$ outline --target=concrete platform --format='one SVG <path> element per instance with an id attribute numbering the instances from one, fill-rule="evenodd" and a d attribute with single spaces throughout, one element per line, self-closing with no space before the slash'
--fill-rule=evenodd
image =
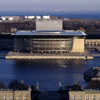
<path id="1" fill-rule="evenodd" d="M 63 55 L 65 54 L 61 55 L 62 54 L 56 55 L 49 55 L 43 54 L 45 55 L 40 55 L 38 54 L 39 55 L 35 54 L 31 53 L 33 54 L 29 53 L 31 54 L 27 53 L 23 53 L 13 52 L 9 52 L 5 57 L 5 59 L 10 60 L 15 59 L 13 60 L 18 59 L 18 60 L 25 59 L 85 59 L 83 60 L 88 59 L 93 59 L 93 56 L 83 54 L 75 53 L 70 53 Z"/>

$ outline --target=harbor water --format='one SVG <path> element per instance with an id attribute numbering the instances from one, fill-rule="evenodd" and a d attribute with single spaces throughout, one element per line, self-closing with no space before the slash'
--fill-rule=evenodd
<path id="1" fill-rule="evenodd" d="M 39 82 L 39 86 L 41 90 L 56 90 L 60 87 L 58 85 L 60 80 L 62 82 L 62 86 L 65 87 L 67 85 L 75 84 L 73 83 L 77 80 L 81 84 L 84 86 L 87 84 L 84 79 L 83 77 L 83 73 L 88 69 L 92 67 L 99 67 L 100 65 L 100 58 L 96 58 L 92 60 L 19 60 L 10 60 L 0 59 L 0 81 L 4 82 L 7 86 L 11 80 L 18 80 L 20 82 L 22 80 L 24 80 L 24 83 L 30 85 L 36 85 L 37 82 Z"/>

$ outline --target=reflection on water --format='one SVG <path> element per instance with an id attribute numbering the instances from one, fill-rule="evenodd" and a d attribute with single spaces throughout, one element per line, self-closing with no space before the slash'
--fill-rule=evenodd
<path id="1" fill-rule="evenodd" d="M 18 61 L 13 60 L 9 61 L 8 60 L 0 59 L 0 80 L 2 80 L 6 83 L 7 83 L 11 80 L 15 79 L 19 81 L 22 80 L 24 80 L 25 83 L 30 84 L 36 84 L 36 82 L 39 82 L 40 86 L 40 89 L 57 89 L 58 87 L 58 82 L 61 81 L 64 86 L 67 85 L 72 84 L 77 80 L 83 85 L 85 85 L 85 80 L 84 82 L 83 75 L 84 71 L 90 68 L 91 67 L 95 67 L 93 66 L 99 65 L 100 59 L 88 60 L 89 61 L 83 60 L 22 60 Z"/>
<path id="2" fill-rule="evenodd" d="M 77 66 L 84 65 L 85 61 L 86 60 L 17 60 L 17 62 L 16 60 L 14 64 L 16 65 L 27 66 L 29 65 L 30 66 L 37 64 L 35 65 L 42 66 L 43 67 L 44 65 L 44 67 L 46 66 L 50 67 L 49 66 L 51 67 L 52 65 L 54 68 L 54 64 L 56 67 L 60 67 L 65 68 L 69 66 L 67 65 L 73 65 Z"/>

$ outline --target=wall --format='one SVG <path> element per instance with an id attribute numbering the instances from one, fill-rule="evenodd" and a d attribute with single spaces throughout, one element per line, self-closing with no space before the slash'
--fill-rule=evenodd
<path id="1" fill-rule="evenodd" d="M 61 24 L 63 24 L 62 20 L 37 20 L 36 23 L 36 31 L 45 31 L 43 30 L 48 31 L 62 31 L 63 27 L 63 25 Z"/>
<path id="2" fill-rule="evenodd" d="M 74 38 L 73 41 L 73 45 L 72 50 L 73 54 L 75 52 L 84 53 L 85 52 L 84 39 L 80 39 Z"/>

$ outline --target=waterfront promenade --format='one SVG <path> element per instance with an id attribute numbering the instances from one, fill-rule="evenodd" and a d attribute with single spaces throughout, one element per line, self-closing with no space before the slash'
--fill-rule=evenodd
<path id="1" fill-rule="evenodd" d="M 5 58 L 9 60 L 14 59 L 93 59 L 93 56 L 92 56 L 87 53 L 73 53 L 59 54 L 39 54 L 29 53 L 25 53 L 13 52 L 9 52 L 6 56 Z"/>

